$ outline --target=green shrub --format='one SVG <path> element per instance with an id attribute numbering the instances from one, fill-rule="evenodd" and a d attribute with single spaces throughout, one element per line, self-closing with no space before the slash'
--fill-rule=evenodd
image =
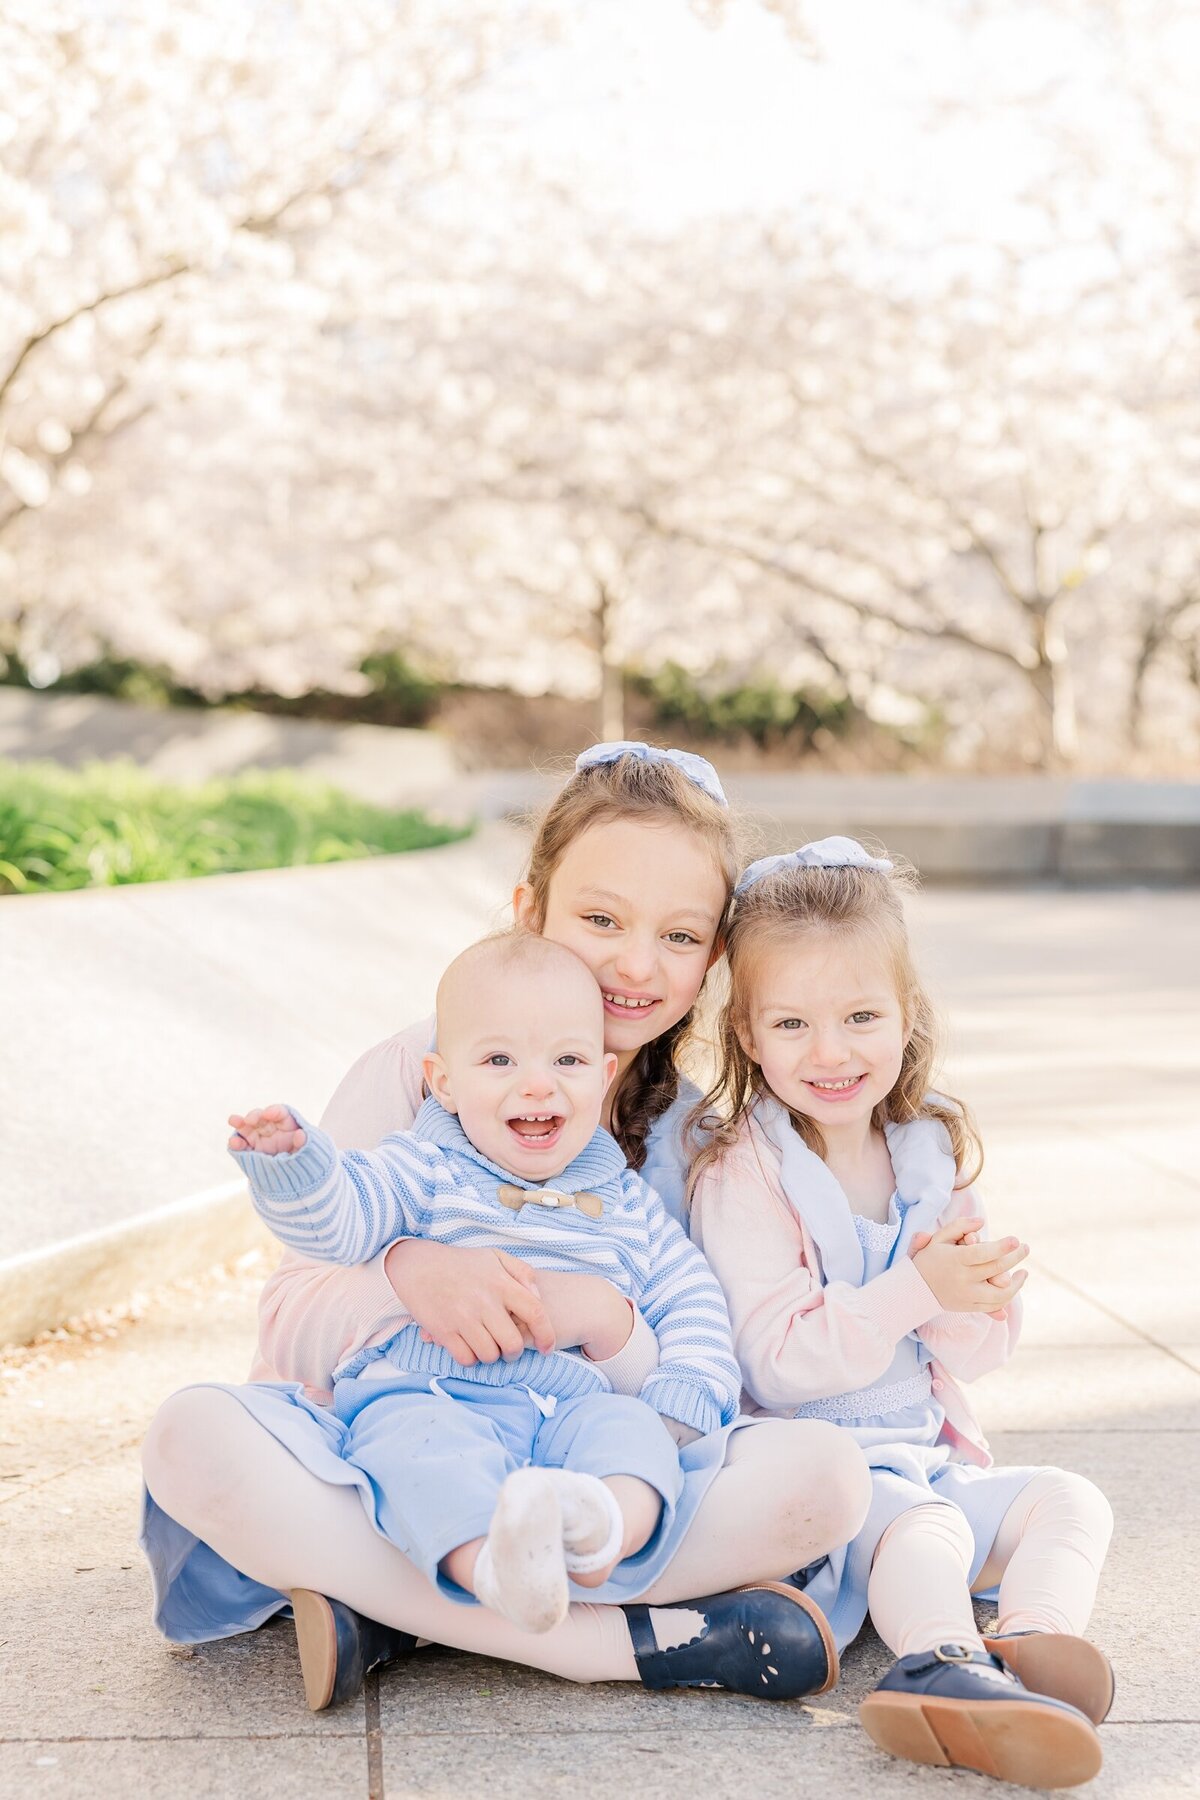
<path id="1" fill-rule="evenodd" d="M 63 674 L 47 688 L 31 680 L 28 669 L 17 654 L 11 651 L 0 659 L 0 680 L 3 684 L 45 691 L 67 692 L 110 697 L 150 707 L 203 706 L 209 702 L 198 690 L 179 685 L 165 666 L 141 663 L 105 650 L 91 661 Z"/>
<path id="2" fill-rule="evenodd" d="M 165 666 L 143 663 L 118 655 L 105 645 L 94 659 L 62 673 L 48 686 L 32 681 L 28 669 L 16 652 L 0 653 L 0 684 L 48 692 L 99 695 L 151 707 L 205 707 L 217 705 L 263 711 L 272 715 L 346 722 L 364 722 L 397 727 L 421 727 L 428 723 L 446 686 L 418 671 L 398 648 L 375 652 L 363 658 L 358 671 L 371 682 L 367 694 L 355 694 L 315 688 L 295 697 L 256 687 L 209 693 L 179 683 Z"/>
<path id="3" fill-rule="evenodd" d="M 381 722 L 417 726 L 426 725 L 436 708 L 443 687 L 413 667 L 399 649 L 371 653 L 360 663 L 360 671 L 372 684 L 366 711 L 369 717 L 380 717 Z"/>
<path id="4" fill-rule="evenodd" d="M 417 811 L 389 812 L 288 772 L 253 772 L 191 788 L 172 787 L 153 780 L 128 762 L 95 763 L 77 772 L 51 764 L 0 762 L 0 895 L 195 877 L 209 874 L 338 861 L 436 846 L 466 835 L 461 829 L 434 823 Z"/>
<path id="5" fill-rule="evenodd" d="M 768 678 L 710 691 L 679 665 L 670 661 L 653 675 L 633 674 L 629 685 L 653 704 L 656 724 L 665 728 L 681 724 L 698 737 L 731 740 L 746 736 L 762 748 L 794 735 L 807 748 L 819 730 L 840 738 L 863 719 L 852 701 L 807 689 L 789 690 Z"/>

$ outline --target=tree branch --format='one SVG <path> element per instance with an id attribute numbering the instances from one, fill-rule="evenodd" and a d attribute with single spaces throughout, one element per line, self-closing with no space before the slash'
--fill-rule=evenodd
<path id="1" fill-rule="evenodd" d="M 878 605 L 849 594 L 829 582 L 791 565 L 777 553 L 765 553 L 743 543 L 712 538 L 677 527 L 663 527 L 664 535 L 676 537 L 718 555 L 742 559 L 817 597 L 826 599 L 847 609 L 860 618 L 887 623 L 899 631 L 914 634 L 933 641 L 951 641 L 1000 661 L 1028 676 L 1035 665 L 1033 659 L 975 635 L 951 621 L 940 619 L 934 624 L 926 624 L 917 619 L 900 617 Z M 920 591 L 902 588 L 912 599 Z"/>
<path id="2" fill-rule="evenodd" d="M 183 259 L 176 259 L 165 267 L 123 287 L 108 290 L 77 306 L 31 335 L 24 344 L 0 384 L 0 404 L 2 404 L 28 358 L 39 346 L 81 318 L 116 300 L 149 290 L 174 279 L 193 268 L 195 264 Z"/>
<path id="3" fill-rule="evenodd" d="M 942 491 L 923 482 L 891 457 L 867 447 L 855 433 L 847 432 L 858 452 L 869 465 L 886 471 L 914 496 L 941 507 L 954 525 L 965 535 L 973 550 L 985 561 L 1008 598 L 1024 611 L 1029 611 L 1035 604 L 1032 597 L 1024 593 L 996 549 L 958 505 Z"/>

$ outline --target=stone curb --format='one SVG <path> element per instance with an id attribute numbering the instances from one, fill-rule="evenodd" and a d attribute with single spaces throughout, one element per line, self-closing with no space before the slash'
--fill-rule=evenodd
<path id="1" fill-rule="evenodd" d="M 729 777 L 729 796 L 747 820 L 750 855 L 778 852 L 826 835 L 847 835 L 879 843 L 914 865 L 925 884 L 991 885 L 1058 883 L 1065 885 L 1188 884 L 1200 882 L 1200 783 L 1068 780 L 1049 777 L 769 775 Z M 533 775 L 507 774 L 459 782 L 482 816 L 519 819 L 549 796 L 552 784 Z"/>
<path id="2" fill-rule="evenodd" d="M 133 1293 L 188 1276 L 260 1248 L 280 1249 L 252 1208 L 244 1180 L 237 1179 L 109 1227 L 92 1231 L 27 1254 L 0 1260 L 0 1346 L 23 1343 L 73 1317 L 126 1302 Z"/>
<path id="3" fill-rule="evenodd" d="M 969 886 L 1056 883 L 1064 885 L 1189 885 L 1200 881 L 1200 782 L 1154 782 L 1022 776 L 785 775 L 730 775 L 726 790 L 747 823 L 748 857 L 781 851 L 826 835 L 847 835 L 881 844 L 915 866 L 924 884 Z M 557 783 L 532 771 L 461 777 L 452 791 L 480 817 L 520 823 L 550 797 Z"/>

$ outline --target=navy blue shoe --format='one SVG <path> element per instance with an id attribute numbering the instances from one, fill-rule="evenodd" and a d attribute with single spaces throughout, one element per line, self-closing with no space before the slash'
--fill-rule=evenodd
<path id="1" fill-rule="evenodd" d="M 416 1647 L 416 1637 L 359 1615 L 348 1606 L 311 1590 L 293 1590 L 290 1596 L 308 1707 L 316 1712 L 352 1699 L 361 1692 L 366 1675 L 376 1668 L 408 1655 Z"/>
<path id="2" fill-rule="evenodd" d="M 1008 1667 L 1030 1691 L 1067 1702 L 1099 1725 L 1110 1713 L 1115 1695 L 1115 1679 L 1110 1660 L 1097 1647 L 1079 1636 L 1053 1633 L 1025 1632 L 984 1636 L 984 1645 Z"/>
<path id="3" fill-rule="evenodd" d="M 647 1604 L 624 1606 L 641 1683 L 645 1688 L 712 1687 L 766 1699 L 787 1700 L 823 1692 L 834 1686 L 839 1674 L 838 1655 L 827 1620 L 816 1605 L 800 1591 L 780 1583 L 764 1582 L 675 1605 L 704 1615 L 702 1634 L 669 1650 L 659 1650 Z"/>
<path id="4" fill-rule="evenodd" d="M 873 1741 L 891 1755 L 920 1763 L 972 1769 L 1012 1783 L 1039 1788 L 1071 1787 L 1093 1779 L 1102 1765 L 1099 1737 L 1090 1719 L 1063 1701 L 1030 1692 L 996 1655 L 955 1644 L 944 1644 L 931 1651 L 900 1658 L 859 1708 L 861 1722 Z"/>

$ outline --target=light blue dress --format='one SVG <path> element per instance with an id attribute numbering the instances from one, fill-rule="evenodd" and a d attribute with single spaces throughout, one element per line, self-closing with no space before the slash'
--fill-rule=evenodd
<path id="1" fill-rule="evenodd" d="M 690 1157 L 682 1136 L 687 1117 L 701 1097 L 699 1087 L 681 1076 L 676 1100 L 654 1122 L 647 1136 L 645 1161 L 639 1172 L 645 1182 L 657 1192 L 667 1212 L 686 1233 L 689 1229 L 685 1203 L 686 1178 Z"/>
<path id="2" fill-rule="evenodd" d="M 1006 1512 L 1039 1469 L 1027 1467 L 984 1468 L 952 1461 L 949 1445 L 938 1442 L 945 1416 L 935 1397 L 926 1352 L 915 1334 L 908 1334 L 899 1343 L 893 1361 L 879 1381 L 864 1389 L 802 1405 L 794 1416 L 834 1421 L 850 1432 L 864 1452 L 872 1473 L 872 1498 L 866 1522 L 856 1538 L 815 1567 L 805 1589 L 827 1615 L 840 1650 L 857 1637 L 867 1615 L 867 1586 L 875 1551 L 884 1532 L 904 1511 L 937 1500 L 957 1505 L 966 1518 L 976 1543 L 969 1579 L 974 1582 L 986 1560 Z M 852 1214 L 854 1228 L 862 1253 L 864 1283 L 888 1269 L 901 1234 L 904 1213 L 894 1194 L 884 1225 Z"/>
<path id="3" fill-rule="evenodd" d="M 140 1542 L 152 1572 L 154 1622 L 169 1640 L 189 1643 L 207 1641 L 253 1630 L 289 1605 L 286 1595 L 243 1574 L 171 1516 L 144 1490 Z M 355 1488 L 374 1527 L 384 1536 L 399 1537 L 372 1475 L 378 1473 L 355 1458 L 353 1409 L 322 1406 L 307 1397 L 298 1383 L 213 1384 L 232 1396 L 313 1475 L 333 1485 Z M 659 1530 L 637 1557 L 626 1560 L 600 1589 L 572 1588 L 573 1598 L 594 1602 L 633 1601 L 657 1579 L 678 1550 L 710 1483 L 724 1463 L 729 1433 L 752 1421 L 742 1418 L 678 1449 L 679 1492 L 667 1503 Z M 682 1082 L 678 1099 L 656 1120 L 648 1136 L 643 1178 L 659 1192 L 669 1213 L 681 1224 L 686 1170 L 681 1139 L 683 1122 L 700 1094 L 691 1084 Z M 350 1381 L 345 1392 L 361 1385 Z"/>

